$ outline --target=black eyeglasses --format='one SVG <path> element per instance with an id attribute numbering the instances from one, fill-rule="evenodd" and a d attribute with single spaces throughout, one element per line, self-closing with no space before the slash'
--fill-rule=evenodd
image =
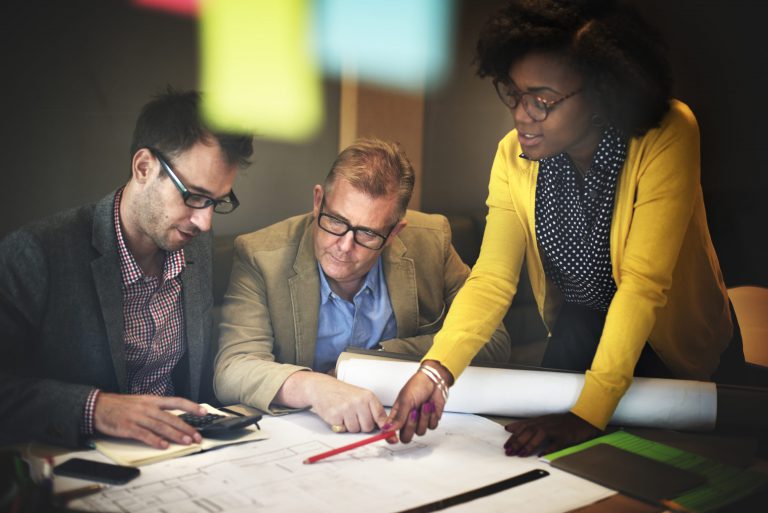
<path id="1" fill-rule="evenodd" d="M 494 81 L 494 86 L 499 97 L 504 104 L 511 110 L 514 110 L 521 102 L 526 113 L 535 121 L 544 121 L 552 110 L 559 104 L 565 100 L 581 92 L 580 88 L 554 101 L 548 101 L 530 92 L 520 92 L 509 82 Z"/>
<path id="2" fill-rule="evenodd" d="M 239 202 L 232 189 L 226 198 L 219 199 L 215 199 L 205 195 L 193 193 L 190 192 L 177 176 L 163 155 L 157 150 L 153 148 L 146 148 L 153 154 L 180 192 L 186 205 L 192 208 L 199 209 L 207 208 L 212 205 L 214 212 L 222 214 L 227 214 L 232 212 L 239 206 Z"/>
<path id="3" fill-rule="evenodd" d="M 323 212 L 324 202 L 324 197 L 323 199 L 317 221 L 319 227 L 330 234 L 340 237 L 351 231 L 353 232 L 353 238 L 356 243 L 368 249 L 374 250 L 378 250 L 382 248 L 397 223 L 392 225 L 385 236 L 367 227 L 355 226 L 351 226 L 347 221 L 330 214 Z"/>

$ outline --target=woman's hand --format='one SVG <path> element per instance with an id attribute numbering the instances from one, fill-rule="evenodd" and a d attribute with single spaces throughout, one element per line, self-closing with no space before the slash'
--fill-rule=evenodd
<path id="1" fill-rule="evenodd" d="M 570 412 L 563 414 L 553 414 L 515 422 L 509 424 L 504 428 L 512 434 L 504 445 L 506 455 L 526 457 L 541 447 L 540 454 L 547 454 L 585 441 L 600 435 L 601 431 L 584 420 Z"/>
<path id="2" fill-rule="evenodd" d="M 389 429 L 400 430 L 400 442 L 409 443 L 415 433 L 420 436 L 425 435 L 427 428 L 435 430 L 441 417 L 445 404 L 443 394 L 436 384 L 423 371 L 417 371 L 409 380 L 401 390 L 391 409 L 387 422 Z M 449 387 L 453 382 L 453 378 L 449 371 L 437 361 L 428 360 L 422 363 L 423 366 L 429 366 L 438 372 Z M 391 443 L 397 442 L 397 436 L 387 440 Z"/>

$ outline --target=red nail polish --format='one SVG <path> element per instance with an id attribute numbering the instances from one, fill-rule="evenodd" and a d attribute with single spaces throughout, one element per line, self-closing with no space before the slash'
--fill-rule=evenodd
<path id="1" fill-rule="evenodd" d="M 415 422 L 416 421 L 418 420 L 419 414 L 418 416 L 418 411 L 417 409 L 413 409 L 410 413 L 410 420 Z"/>

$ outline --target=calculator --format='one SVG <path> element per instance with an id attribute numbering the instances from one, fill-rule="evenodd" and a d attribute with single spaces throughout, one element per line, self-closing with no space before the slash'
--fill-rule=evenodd
<path id="1" fill-rule="evenodd" d="M 202 436 L 211 438 L 226 437 L 233 435 L 247 427 L 254 424 L 259 428 L 258 422 L 262 417 L 261 415 L 239 416 L 225 416 L 220 414 L 210 413 L 200 416 L 187 413 L 179 415 L 179 418 L 197 429 Z"/>
<path id="2" fill-rule="evenodd" d="M 179 415 L 179 418 L 191 426 L 199 429 L 206 426 L 210 424 L 218 419 L 225 418 L 225 416 L 220 414 L 210 413 L 203 415 L 196 415 L 189 413 L 184 413 Z"/>

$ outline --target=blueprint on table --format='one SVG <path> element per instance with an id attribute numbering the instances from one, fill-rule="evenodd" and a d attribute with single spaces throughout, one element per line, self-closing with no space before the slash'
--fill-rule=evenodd
<path id="1" fill-rule="evenodd" d="M 478 416 L 462 414 L 445 414 L 438 428 L 408 444 L 391 445 L 382 441 L 308 465 L 302 463 L 309 456 L 365 438 L 365 434 L 334 434 L 315 414 L 305 412 L 286 416 L 264 418 L 261 428 L 269 433 L 268 439 L 144 466 L 141 476 L 127 485 L 112 488 L 70 504 L 71 507 L 95 511 L 155 513 L 170 511 L 178 513 L 249 512 L 257 511 L 284 512 L 307 511 L 337 513 L 342 511 L 391 512 L 403 510 L 458 494 L 538 468 L 547 469 L 549 476 L 491 496 L 454 507 L 448 511 L 508 511 L 512 505 L 516 512 L 566 511 L 605 498 L 614 492 L 548 466 L 535 458 L 511 458 L 505 456 L 502 447 L 507 435 L 500 425 Z"/>

